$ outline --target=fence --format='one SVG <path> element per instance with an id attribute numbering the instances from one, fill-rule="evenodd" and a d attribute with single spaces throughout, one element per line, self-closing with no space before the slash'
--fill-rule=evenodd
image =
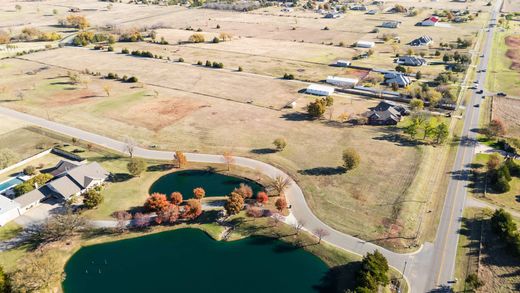
<path id="1" fill-rule="evenodd" d="M 52 151 L 52 147 L 51 149 L 46 150 L 39 153 L 35 155 L 25 159 L 13 165 L 7 167 L 1 170 L 0 169 L 0 174 L 2 174 L 10 171 L 23 165 L 28 163 L 33 160 L 36 159 L 40 158 L 48 154 Z"/>

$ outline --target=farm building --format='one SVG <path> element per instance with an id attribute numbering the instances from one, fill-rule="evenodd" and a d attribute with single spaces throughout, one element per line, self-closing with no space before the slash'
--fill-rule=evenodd
<path id="1" fill-rule="evenodd" d="M 306 90 L 306 93 L 314 95 L 323 96 L 328 96 L 335 92 L 333 87 L 332 87 L 315 84 L 312 84 L 308 86 Z"/>
<path id="2" fill-rule="evenodd" d="M 433 39 L 431 37 L 427 36 L 422 36 L 416 39 L 415 39 L 409 43 L 409 45 L 414 46 L 426 46 L 432 43 L 433 43 Z"/>
<path id="3" fill-rule="evenodd" d="M 356 4 L 352 4 L 349 8 L 350 10 L 359 11 L 366 11 L 367 9 L 368 8 L 365 5 L 361 4 L 354 3 Z"/>
<path id="4" fill-rule="evenodd" d="M 408 66 L 420 66 L 427 65 L 427 61 L 423 58 L 418 57 L 414 56 L 410 56 L 406 55 L 407 56 L 401 56 L 399 57 L 394 61 L 398 64 Z"/>
<path id="5" fill-rule="evenodd" d="M 337 60 L 335 64 L 335 66 L 340 67 L 347 67 L 351 65 L 351 62 L 350 61 L 342 60 Z"/>
<path id="6" fill-rule="evenodd" d="M 400 26 L 401 22 L 399 21 L 387 21 L 383 22 L 381 26 L 385 28 L 398 28 Z"/>
<path id="7" fill-rule="evenodd" d="M 436 26 L 438 24 L 439 20 L 440 19 L 434 16 L 432 16 L 425 19 L 420 23 L 422 27 L 423 26 Z"/>
<path id="8" fill-rule="evenodd" d="M 326 80 L 327 83 L 338 86 L 343 87 L 353 87 L 360 81 L 356 78 L 349 78 L 333 76 L 328 76 Z"/>
<path id="9" fill-rule="evenodd" d="M 410 78 L 401 73 L 395 72 L 388 72 L 384 74 L 385 83 L 388 85 L 396 84 L 400 87 L 405 87 L 412 83 L 411 82 Z"/>
<path id="10" fill-rule="evenodd" d="M 372 48 L 376 45 L 375 44 L 374 42 L 359 40 L 361 41 L 357 41 L 356 46 L 356 47 L 365 48 Z"/>

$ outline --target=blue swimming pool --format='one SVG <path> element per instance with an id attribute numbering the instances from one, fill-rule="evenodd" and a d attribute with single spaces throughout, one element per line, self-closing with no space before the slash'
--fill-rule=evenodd
<path id="1" fill-rule="evenodd" d="M 23 182 L 24 181 L 16 177 L 14 177 L 1 183 L 0 184 L 0 192 L 2 192 L 6 190 Z"/>

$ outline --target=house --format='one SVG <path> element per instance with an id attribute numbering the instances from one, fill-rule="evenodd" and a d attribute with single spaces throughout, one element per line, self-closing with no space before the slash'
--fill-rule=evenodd
<path id="1" fill-rule="evenodd" d="M 374 107 L 369 110 L 365 115 L 368 119 L 368 123 L 371 125 L 395 125 L 401 121 L 402 116 L 407 115 L 406 109 L 402 106 L 396 103 L 390 101 L 384 100 Z"/>
<path id="2" fill-rule="evenodd" d="M 19 204 L 18 211 L 19 209 L 19 215 L 21 215 L 28 211 L 30 209 L 40 204 L 41 201 L 46 198 L 46 195 L 39 189 L 35 189 L 22 195 L 14 199 L 15 202 Z"/>
<path id="3" fill-rule="evenodd" d="M 327 83 L 338 86 L 343 87 L 348 87 L 350 88 L 355 86 L 359 81 L 359 79 L 355 78 L 349 78 L 333 76 L 328 76 L 326 80 Z"/>
<path id="4" fill-rule="evenodd" d="M 4 225 L 18 217 L 20 215 L 18 209 L 21 206 L 16 202 L 6 197 L 0 195 L 0 226 L 4 226 Z"/>
<path id="5" fill-rule="evenodd" d="M 332 12 L 333 13 L 329 13 L 325 14 L 324 18 L 330 19 L 334 19 L 342 17 L 341 16 L 341 14 L 340 13 Z"/>
<path id="6" fill-rule="evenodd" d="M 383 22 L 381 26 L 385 28 L 398 28 L 400 26 L 401 22 L 399 21 L 385 21 L 387 22 Z"/>
<path id="7" fill-rule="evenodd" d="M 439 20 L 439 18 L 434 16 L 432 16 L 423 20 L 420 24 L 422 26 L 436 26 L 438 24 Z"/>
<path id="8" fill-rule="evenodd" d="M 315 84 L 312 84 L 308 86 L 306 90 L 306 93 L 320 96 L 327 96 L 331 95 L 334 91 L 334 88 L 332 87 Z"/>
<path id="9" fill-rule="evenodd" d="M 335 66 L 340 67 L 348 67 L 352 64 L 351 63 L 350 61 L 341 60 L 337 60 L 335 64 Z"/>
<path id="10" fill-rule="evenodd" d="M 373 48 L 375 45 L 375 43 L 373 42 L 361 40 L 356 42 L 356 47 L 365 48 Z"/>
<path id="11" fill-rule="evenodd" d="M 360 4 L 355 3 L 357 4 L 352 4 L 349 8 L 350 10 L 359 11 L 366 11 L 367 9 L 366 5 Z"/>
<path id="12" fill-rule="evenodd" d="M 60 161 L 56 166 L 46 172 L 48 173 L 52 175 L 54 176 L 52 177 L 57 177 L 70 170 L 82 164 L 74 162 L 73 161 L 65 160 L 60 160 Z"/>
<path id="13" fill-rule="evenodd" d="M 415 39 L 409 43 L 409 45 L 414 46 L 426 46 L 432 43 L 433 43 L 433 39 L 431 37 L 427 36 L 422 36 L 416 39 Z"/>
<path id="14" fill-rule="evenodd" d="M 78 195 L 89 189 L 101 184 L 109 177 L 109 173 L 100 166 L 96 161 L 92 163 L 78 166 L 66 172 L 58 178 L 53 180 L 46 184 L 50 189 L 58 198 L 66 200 L 73 196 Z"/>
<path id="15" fill-rule="evenodd" d="M 396 59 L 395 60 L 396 63 L 401 65 L 410 66 L 420 66 L 427 65 L 427 61 L 423 58 L 412 56 L 404 55 L 406 56 L 401 56 Z"/>
<path id="16" fill-rule="evenodd" d="M 400 87 L 405 87 L 412 83 L 411 82 L 410 78 L 402 73 L 396 72 L 388 72 L 384 74 L 385 83 L 388 85 L 396 84 Z"/>

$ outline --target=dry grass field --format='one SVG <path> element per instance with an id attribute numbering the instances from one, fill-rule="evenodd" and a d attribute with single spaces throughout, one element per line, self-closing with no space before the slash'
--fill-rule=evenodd
<path id="1" fill-rule="evenodd" d="M 339 115 L 360 115 L 379 100 L 335 94 L 334 105 L 321 120 L 312 121 L 303 113 L 306 105 L 316 98 L 300 93 L 309 83 L 296 80 L 290 81 L 279 79 L 285 73 L 292 73 L 299 80 L 320 81 L 331 75 L 363 77 L 368 71 L 330 67 L 336 59 L 349 59 L 367 50 L 347 47 L 358 40 L 378 41 L 373 56 L 354 64 L 389 69 L 395 67 L 393 46 L 378 39 L 383 33 L 396 32 L 402 41 L 398 51 L 403 54 L 409 48 L 404 44 L 421 35 L 431 35 L 435 41 L 432 50 L 440 43 L 474 36 L 486 18 L 489 9 L 482 0 L 462 4 L 450 2 L 450 7 L 483 12 L 472 22 L 444 27 L 415 27 L 415 23 L 447 4 L 447 0 L 435 2 L 404 1 L 405 6 L 419 8 L 418 17 L 408 17 L 402 14 L 381 13 L 370 16 L 360 12 L 350 11 L 340 19 L 326 19 L 314 12 L 299 10 L 286 14 L 277 7 L 264 8 L 245 13 L 178 7 L 147 6 L 116 3 L 108 10 L 106 2 L 90 0 L 50 0 L 37 2 L 23 2 L 21 11 L 14 10 L 15 1 L 0 5 L 0 20 L 15 31 L 28 25 L 51 31 L 59 19 L 67 16 L 66 7 L 78 6 L 94 28 L 112 25 L 122 31 L 132 28 L 155 27 L 159 38 L 164 37 L 170 45 L 158 45 L 147 42 L 114 44 L 115 52 L 98 51 L 90 48 L 67 47 L 0 60 L 0 106 L 11 108 L 119 139 L 130 136 L 143 146 L 157 145 L 161 149 L 211 153 L 231 152 L 237 155 L 252 157 L 278 166 L 290 173 L 303 188 L 309 205 L 320 218 L 336 229 L 400 250 L 413 244 L 420 223 L 433 230 L 438 203 L 443 201 L 444 187 L 440 180 L 444 175 L 447 147 L 417 145 L 399 136 L 396 128 L 386 127 L 352 126 L 338 121 Z M 110 72 L 139 78 L 139 83 L 125 83 L 82 74 L 83 83 L 73 84 L 67 76 L 67 70 L 76 72 L 86 70 L 104 75 Z M 345 174 L 340 168 L 342 151 L 348 147 L 355 148 L 361 155 L 361 165 L 356 169 Z M 119 53 L 122 48 L 146 50 L 172 60 L 131 57 Z M 200 30 L 208 42 L 196 44 L 183 43 L 193 32 L 186 27 Z M 370 32 L 385 20 L 399 20 L 403 24 L 396 30 L 380 28 L 379 34 Z M 212 69 L 194 65 L 200 59 L 225 63 L 225 69 Z M 283 152 L 274 152 L 272 141 L 283 136 L 289 144 Z M 208 41 L 222 32 L 232 34 L 232 40 L 215 44 Z M 433 75 L 443 70 L 443 65 L 420 68 L 427 75 Z M 293 100 L 297 103 L 295 109 L 282 108 Z M 385 6 L 393 6 L 397 1 L 389 1 Z M 424 213 L 433 206 L 435 213 Z M 176 62 L 181 56 L 185 62 Z M 240 65 L 244 72 L 236 71 Z"/>
<path id="2" fill-rule="evenodd" d="M 492 115 L 493 119 L 499 119 L 503 121 L 507 127 L 508 135 L 515 137 L 520 137 L 520 101 L 519 99 L 504 97 L 494 97 L 492 104 Z"/>
<path id="3" fill-rule="evenodd" d="M 504 2 L 501 11 L 504 12 L 520 12 L 520 4 L 518 1 L 514 0 L 504 0 Z"/>

